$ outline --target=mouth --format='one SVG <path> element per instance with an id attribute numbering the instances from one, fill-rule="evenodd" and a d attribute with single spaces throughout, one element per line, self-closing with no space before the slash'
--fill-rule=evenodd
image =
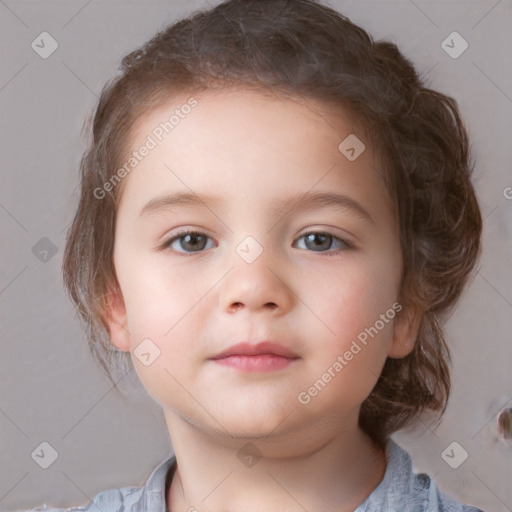
<path id="1" fill-rule="evenodd" d="M 230 367 L 241 371 L 256 372 L 263 372 L 274 371 L 285 368 L 301 358 L 285 346 L 278 343 L 269 341 L 265 341 L 254 345 L 246 342 L 237 344 L 232 346 L 210 359 L 220 365 Z"/>

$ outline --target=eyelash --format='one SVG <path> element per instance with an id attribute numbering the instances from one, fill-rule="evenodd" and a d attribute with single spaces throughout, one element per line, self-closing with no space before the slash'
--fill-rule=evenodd
<path id="1" fill-rule="evenodd" d="M 310 252 L 315 252 L 327 256 L 333 256 L 338 254 L 343 251 L 355 249 L 355 246 L 351 243 L 326 231 L 307 231 L 299 236 L 296 240 L 299 240 L 309 235 L 324 235 L 331 236 L 333 241 L 336 240 L 342 243 L 346 247 L 339 248 L 334 250 L 320 251 L 314 251 L 306 249 L 300 249 L 302 250 L 306 250 Z M 207 235 L 199 231 L 188 230 L 184 230 L 175 234 L 168 240 L 163 243 L 161 247 L 162 250 L 167 250 L 172 251 L 171 246 L 175 241 L 187 235 L 196 235 L 205 236 L 208 238 L 212 238 Z M 204 252 L 206 249 L 194 252 L 189 252 L 175 251 L 180 254 L 190 256 Z"/>

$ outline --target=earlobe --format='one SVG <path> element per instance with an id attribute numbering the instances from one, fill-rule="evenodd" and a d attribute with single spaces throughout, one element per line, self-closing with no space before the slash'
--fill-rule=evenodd
<path id="1" fill-rule="evenodd" d="M 115 291 L 108 294 L 105 303 L 105 308 L 103 316 L 104 322 L 107 328 L 111 342 L 118 350 L 126 352 L 130 351 L 130 335 L 127 326 L 127 318 L 125 305 L 120 291 Z"/>
<path id="2" fill-rule="evenodd" d="M 419 309 L 415 309 L 412 307 L 408 307 L 400 312 L 400 314 L 395 317 L 393 329 L 393 338 L 388 353 L 388 357 L 393 358 L 402 358 L 411 353 L 414 348 L 423 314 Z"/>

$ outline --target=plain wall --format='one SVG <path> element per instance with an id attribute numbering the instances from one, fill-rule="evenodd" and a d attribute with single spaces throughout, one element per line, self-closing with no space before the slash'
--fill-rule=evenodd
<path id="1" fill-rule="evenodd" d="M 60 269 L 66 229 L 77 205 L 78 163 L 85 144 L 80 132 L 106 80 L 116 73 L 121 57 L 175 19 L 218 2 L 189 1 L 11 1 L 0 2 L 0 42 L 3 63 L 0 70 L 0 111 L 1 177 L 0 206 L 1 246 L 0 301 L 1 315 L 0 404 L 0 510 L 30 508 L 44 503 L 62 507 L 87 503 L 99 490 L 143 483 L 153 468 L 173 452 L 161 411 L 143 392 L 128 400 L 117 394 L 88 353 L 86 337 L 62 288 Z M 441 487 L 463 501 L 493 512 L 512 511 L 512 446 L 498 437 L 495 418 L 501 407 L 512 406 L 511 354 L 512 302 L 511 273 L 512 179 L 511 173 L 512 93 L 511 52 L 512 1 L 330 1 L 331 5 L 370 32 L 375 39 L 392 39 L 414 63 L 432 87 L 454 97 L 459 103 L 471 137 L 476 166 L 474 180 L 484 219 L 483 254 L 476 275 L 446 327 L 453 358 L 453 390 L 443 422 L 435 431 L 428 427 L 415 433 L 400 432 L 393 437 L 410 453 L 417 469 L 433 475 Z M 32 460 L 31 453 L 44 440 L 58 451 L 58 460 L 45 471 Z M 48 59 L 42 59 L 30 45 L 43 30 L 49 32 L 60 46 Z M 470 454 L 459 468 L 451 469 L 441 457 L 442 451 L 455 440 Z M 440 45 L 455 30 L 470 44 L 464 53 L 454 60 Z M 46 263 L 34 256 L 33 247 L 46 237 L 57 251 Z"/>

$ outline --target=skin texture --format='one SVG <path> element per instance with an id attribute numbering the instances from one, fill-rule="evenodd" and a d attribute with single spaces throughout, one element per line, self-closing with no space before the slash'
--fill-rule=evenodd
<path id="1" fill-rule="evenodd" d="M 308 390 L 366 328 L 370 327 L 398 301 L 402 266 L 397 220 L 392 202 L 379 170 L 379 157 L 344 110 L 302 98 L 285 99 L 251 90 L 238 89 L 196 93 L 197 106 L 124 178 L 115 234 L 114 261 L 121 294 L 116 295 L 106 316 L 112 343 L 120 350 L 130 351 L 138 376 L 151 396 L 161 405 L 177 457 L 178 468 L 167 495 L 168 507 L 174 512 L 194 507 L 200 511 L 322 510 L 353 511 L 384 478 L 385 456 L 358 427 L 359 408 L 375 384 L 387 357 L 403 357 L 412 350 L 421 318 L 404 310 L 386 324 L 306 405 L 297 400 L 300 393 Z M 298 358 L 281 370 L 249 373 L 220 365 L 209 358 L 242 340 L 256 343 L 265 340 L 277 341 L 292 351 Z M 322 206 L 272 213 L 271 208 L 290 196 L 300 196 L 308 191 L 344 194 L 364 207 L 374 220 L 367 220 L 353 210 Z M 131 146 L 138 149 L 157 126 L 188 100 L 189 95 L 174 95 L 166 105 L 141 118 L 133 129 Z M 178 205 L 140 216 L 143 206 L 159 195 L 180 192 L 219 196 L 221 202 Z M 354 161 L 349 161 L 337 147 L 352 132 L 367 144 L 364 152 Z M 158 357 L 147 367 L 132 352 L 147 337 L 161 351 Z M 256 260 L 248 264 L 236 249 L 250 235 L 263 250 Z M 254 444 L 261 459 L 248 468 L 237 455 L 248 450 L 247 442 Z M 181 228 L 201 233 L 204 237 L 188 243 L 184 238 L 171 240 Z M 333 235 L 316 242 L 303 235 L 310 230 Z"/>

